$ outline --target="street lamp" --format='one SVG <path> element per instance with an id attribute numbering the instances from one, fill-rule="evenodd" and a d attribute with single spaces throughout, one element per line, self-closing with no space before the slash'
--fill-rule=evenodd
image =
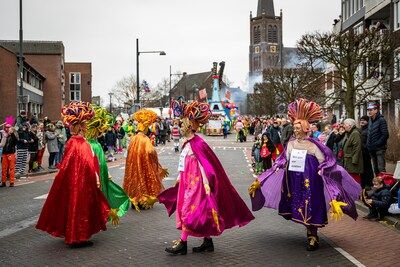
<path id="1" fill-rule="evenodd" d="M 169 103 L 171 102 L 171 98 L 172 86 L 172 76 L 176 76 L 180 77 L 181 76 L 185 76 L 186 73 L 185 72 L 181 74 L 179 73 L 174 73 L 173 75 L 172 71 L 172 67 L 170 64 L 169 81 Z"/>
<path id="2" fill-rule="evenodd" d="M 23 63 L 24 59 L 23 54 L 23 28 L 22 21 L 23 23 L 22 16 L 22 0 L 20 0 L 19 3 L 20 4 L 19 9 L 20 28 L 19 29 L 19 53 L 18 57 L 19 61 L 19 95 L 19 99 L 18 103 L 21 103 L 21 107 L 19 107 L 19 112 L 21 109 L 25 109 L 24 105 L 23 88 Z"/>
<path id="3" fill-rule="evenodd" d="M 109 102 L 110 106 L 110 113 L 112 113 L 112 96 L 115 95 L 111 92 L 107 94 L 110 96 L 110 104 Z"/>
<path id="4" fill-rule="evenodd" d="M 163 51 L 139 51 L 139 40 L 137 37 L 136 42 L 136 80 L 137 92 L 136 102 L 139 107 L 140 103 L 140 90 L 139 80 L 140 82 L 139 73 L 139 55 L 145 53 L 156 53 L 160 55 L 160 56 L 164 56 L 167 54 Z"/>

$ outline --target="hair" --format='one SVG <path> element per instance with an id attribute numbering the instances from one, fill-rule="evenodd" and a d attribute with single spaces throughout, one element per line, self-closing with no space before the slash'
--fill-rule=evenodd
<path id="1" fill-rule="evenodd" d="M 319 121 L 323 117 L 323 113 L 321 107 L 317 103 L 301 98 L 289 104 L 288 109 L 288 116 L 292 123 L 295 124 L 299 123 L 301 125 L 303 132 L 310 132 L 310 123 Z"/>
<path id="2" fill-rule="evenodd" d="M 378 176 L 373 178 L 373 182 L 381 184 L 384 184 L 384 180 L 380 177 Z"/>
<path id="3" fill-rule="evenodd" d="M 343 123 L 346 124 L 350 125 L 351 127 L 355 127 L 356 125 L 356 121 L 354 119 L 348 118 L 349 119 L 345 119 Z"/>

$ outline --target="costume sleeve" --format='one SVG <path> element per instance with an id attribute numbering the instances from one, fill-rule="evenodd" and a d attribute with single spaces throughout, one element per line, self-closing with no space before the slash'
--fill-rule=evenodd
<path id="1" fill-rule="evenodd" d="M 325 161 L 325 157 L 321 150 L 316 146 L 314 144 L 315 148 L 315 156 L 317 159 L 319 163 L 320 164 Z"/>

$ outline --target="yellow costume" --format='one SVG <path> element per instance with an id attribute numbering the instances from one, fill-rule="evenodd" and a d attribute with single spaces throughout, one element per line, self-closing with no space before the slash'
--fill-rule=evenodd
<path id="1" fill-rule="evenodd" d="M 149 126 L 156 120 L 157 116 L 154 112 L 147 110 L 140 110 L 134 114 L 134 118 L 138 123 L 138 134 L 132 137 L 128 148 L 128 152 L 126 162 L 125 174 L 123 186 L 126 193 L 128 194 L 136 209 L 139 205 L 142 208 L 149 208 L 148 203 L 149 203 L 148 199 L 157 197 L 163 190 L 162 179 L 167 175 L 167 171 L 161 167 L 159 163 L 157 153 L 146 134 Z"/>

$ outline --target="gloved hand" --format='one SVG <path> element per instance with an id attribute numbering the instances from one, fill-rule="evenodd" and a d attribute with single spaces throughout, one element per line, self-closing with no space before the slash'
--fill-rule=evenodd
<path id="1" fill-rule="evenodd" d="M 249 195 L 254 198 L 255 197 L 255 193 L 258 189 L 262 188 L 261 187 L 260 183 L 258 179 L 256 179 L 251 185 L 248 190 Z"/>

